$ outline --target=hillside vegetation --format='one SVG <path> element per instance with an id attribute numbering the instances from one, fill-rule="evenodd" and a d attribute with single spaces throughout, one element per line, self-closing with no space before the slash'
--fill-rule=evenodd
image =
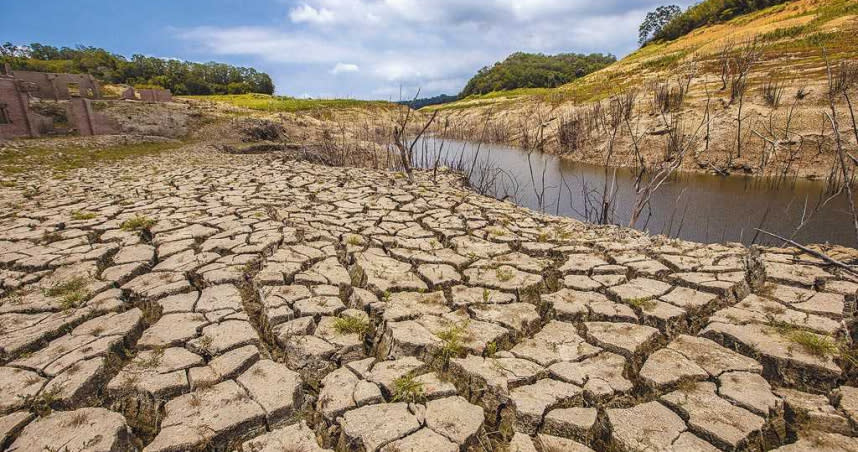
<path id="1" fill-rule="evenodd" d="M 281 112 L 294 112 L 318 110 L 360 108 L 392 108 L 396 105 L 385 101 L 369 101 L 353 99 L 320 99 L 298 98 L 283 96 L 276 96 L 260 94 L 244 94 L 240 95 L 222 95 L 188 96 L 185 98 L 202 101 L 210 101 L 248 109 L 274 113 Z"/>
<path id="2" fill-rule="evenodd" d="M 617 59 L 613 55 L 593 54 L 588 55 L 569 53 L 554 55 L 533 54 L 519 52 L 511 55 L 505 60 L 483 68 L 469 81 L 460 96 L 464 97 L 476 94 L 485 94 L 489 92 L 522 88 L 556 87 L 562 85 L 614 63 Z"/>
<path id="3" fill-rule="evenodd" d="M 689 8 L 684 12 L 676 16 L 654 35 L 653 41 L 667 41 L 676 39 L 702 26 L 714 24 L 726 21 L 738 16 L 787 2 L 788 0 L 705 0 Z"/>
<path id="4" fill-rule="evenodd" d="M 441 111 L 441 122 L 455 124 L 450 135 L 459 138 L 485 137 L 489 141 L 526 147 L 537 145 L 543 150 L 576 161 L 623 166 L 656 163 L 673 144 L 669 139 L 687 139 L 690 151 L 681 158 L 681 168 L 725 173 L 784 174 L 825 177 L 830 171 L 835 141 L 825 115 L 830 109 L 826 59 L 830 64 L 834 83 L 843 78 L 848 89 L 837 91 L 835 98 L 840 114 L 842 142 L 852 153 L 858 146 L 843 93 L 853 93 L 858 84 L 847 81 L 858 64 L 858 2 L 851 0 L 794 0 L 735 17 L 722 23 L 702 26 L 674 40 L 651 43 L 608 67 L 556 88 L 526 88 L 473 95 L 455 102 L 423 109 Z"/>
<path id="5" fill-rule="evenodd" d="M 185 95 L 262 93 L 271 95 L 274 91 L 274 85 L 269 75 L 253 69 L 212 62 L 202 64 L 172 59 L 163 59 L 136 54 L 129 59 L 121 55 L 114 54 L 100 48 L 81 46 L 74 48 L 65 47 L 59 48 L 53 46 L 34 43 L 27 46 L 17 46 L 7 42 L 0 47 L 0 64 L 9 63 L 14 70 L 88 74 L 105 83 L 154 86 L 170 89 L 174 94 Z"/>

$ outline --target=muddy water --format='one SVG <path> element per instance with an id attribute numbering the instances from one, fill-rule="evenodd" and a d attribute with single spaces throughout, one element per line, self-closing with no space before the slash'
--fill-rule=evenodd
<path id="1" fill-rule="evenodd" d="M 761 235 L 757 236 L 756 227 L 786 236 L 794 235 L 794 239 L 802 243 L 830 243 L 857 246 L 845 196 L 834 199 L 816 213 L 796 232 L 804 211 L 811 212 L 825 195 L 823 182 L 798 179 L 783 181 L 767 178 L 734 175 L 725 177 L 705 174 L 680 173 L 675 175 L 653 195 L 650 208 L 642 214 L 636 228 L 647 231 L 706 243 L 732 241 L 778 244 Z M 591 205 L 600 203 L 605 186 L 616 186 L 616 193 L 611 223 L 627 225 L 636 199 L 634 188 L 634 174 L 629 169 L 616 169 L 571 162 L 548 154 L 532 153 L 529 161 L 525 151 L 513 147 L 427 138 L 415 148 L 416 165 L 430 168 L 437 159 L 444 165 L 468 169 L 474 166 L 470 179 L 474 186 L 487 186 L 490 195 L 508 198 L 520 205 L 539 211 L 591 221 L 597 214 Z M 586 202 L 585 192 L 590 193 L 591 202 Z"/>

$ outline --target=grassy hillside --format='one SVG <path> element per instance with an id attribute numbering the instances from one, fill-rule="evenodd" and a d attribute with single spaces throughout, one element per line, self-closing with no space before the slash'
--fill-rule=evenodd
<path id="1" fill-rule="evenodd" d="M 439 109 L 463 109 L 488 105 L 513 104 L 526 100 L 534 100 L 556 104 L 571 102 L 578 103 L 597 101 L 632 88 L 641 87 L 648 81 L 669 75 L 673 71 L 692 62 L 697 63 L 700 74 L 717 72 L 717 55 L 728 43 L 736 47 L 756 37 L 763 52 L 762 67 L 757 72 L 772 70 L 786 74 L 797 72 L 803 77 L 821 79 L 824 64 L 820 47 L 825 47 L 833 61 L 858 57 L 858 2 L 851 0 L 796 0 L 738 17 L 724 23 L 699 28 L 676 40 L 648 45 L 605 68 L 557 88 L 538 88 L 501 91 L 469 96 L 459 101 L 435 107 Z"/>

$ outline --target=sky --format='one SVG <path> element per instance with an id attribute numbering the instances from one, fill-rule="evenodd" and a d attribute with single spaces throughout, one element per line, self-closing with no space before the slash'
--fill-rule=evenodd
<path id="1" fill-rule="evenodd" d="M 136 54 L 201 62 L 214 61 L 255 68 L 271 75 L 278 94 L 302 97 L 339 97 L 393 100 L 412 97 L 419 88 L 422 97 L 444 93 L 457 94 L 476 71 L 517 51 L 547 53 L 611 53 L 621 58 L 636 48 L 638 27 L 648 11 L 668 2 L 655 0 L 145 0 L 38 0 L 38 6 L 26 1 L 0 0 L 0 41 L 21 44 L 36 42 L 58 46 L 90 45 L 128 56 Z M 687 8 L 693 0 L 669 1 Z"/>

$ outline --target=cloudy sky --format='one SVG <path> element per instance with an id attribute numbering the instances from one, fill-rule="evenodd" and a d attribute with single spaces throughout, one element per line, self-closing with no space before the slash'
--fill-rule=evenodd
<path id="1" fill-rule="evenodd" d="M 279 95 L 392 99 L 411 96 L 418 86 L 424 95 L 456 94 L 479 68 L 491 64 L 516 51 L 551 53 L 568 52 L 609 52 L 621 57 L 636 47 L 637 28 L 648 10 L 669 2 L 654 0 L 152 0 L 142 1 L 98 0 L 39 0 L 37 10 L 32 3 L 7 1 L 0 15 L 0 41 L 19 43 L 40 42 L 55 45 L 92 45 L 129 56 L 134 53 L 196 61 L 217 61 L 255 67 L 272 75 Z M 687 7 L 693 0 L 670 1 Z"/>

